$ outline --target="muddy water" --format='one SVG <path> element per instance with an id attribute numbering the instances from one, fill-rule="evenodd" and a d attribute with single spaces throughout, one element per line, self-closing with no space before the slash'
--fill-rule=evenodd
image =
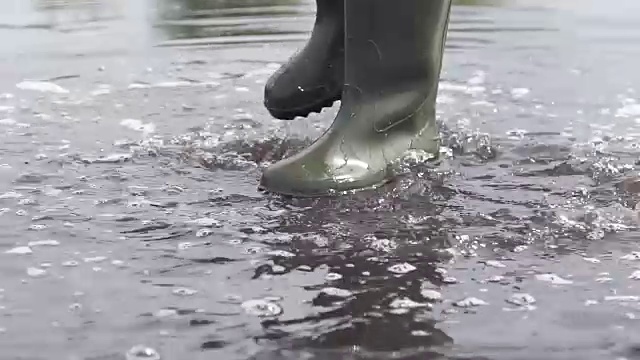
<path id="1" fill-rule="evenodd" d="M 631 359 L 639 357 L 640 286 L 636 173 L 640 135 L 637 58 L 639 53 L 638 1 L 458 1 L 454 7 L 437 111 L 444 139 L 443 162 L 435 168 L 407 161 L 397 182 L 379 190 L 332 199 L 294 200 L 260 194 L 256 189 L 262 167 L 301 148 L 328 126 L 338 106 L 305 120 L 283 122 L 271 119 L 261 105 L 263 82 L 308 37 L 315 7 L 309 1 L 103 0 L 5 0 L 0 3 L 0 226 L 0 359 L 8 359 L 516 359 Z"/>

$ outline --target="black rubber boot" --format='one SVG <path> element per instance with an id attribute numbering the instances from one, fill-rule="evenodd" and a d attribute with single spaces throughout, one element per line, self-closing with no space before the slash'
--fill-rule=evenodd
<path id="1" fill-rule="evenodd" d="M 434 158 L 438 156 L 440 143 L 435 117 L 436 98 L 451 4 L 451 0 L 346 0 L 346 17 L 345 82 L 340 110 L 330 128 L 307 149 L 266 169 L 261 180 L 261 188 L 268 191 L 295 196 L 318 196 L 382 185 L 389 180 L 391 163 L 410 150 L 423 151 Z"/>
<path id="2" fill-rule="evenodd" d="M 341 98 L 344 80 L 344 0 L 316 0 L 317 9 L 315 25 L 308 43 L 275 73 L 271 77 L 265 86 L 264 99 L 265 106 L 272 116 L 279 119 L 290 120 L 300 116 L 306 116 L 312 112 L 320 112 L 323 108 L 332 106 L 334 102 Z"/>

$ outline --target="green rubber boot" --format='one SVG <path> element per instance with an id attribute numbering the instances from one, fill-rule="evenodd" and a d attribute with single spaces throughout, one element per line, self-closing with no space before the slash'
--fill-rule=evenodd
<path id="1" fill-rule="evenodd" d="M 320 112 L 323 108 L 332 106 L 334 102 L 341 98 L 344 80 L 344 0 L 316 0 L 316 19 L 312 34 L 307 44 L 284 65 L 269 78 L 264 90 L 264 104 L 271 115 L 278 119 L 289 120 L 299 116 L 305 117 L 312 112 Z"/>
<path id="2" fill-rule="evenodd" d="M 390 164 L 411 150 L 423 151 L 434 157 L 438 157 L 440 142 L 435 117 L 436 97 L 452 0 L 347 0 L 345 4 L 346 16 L 345 79 L 341 108 L 329 129 L 308 148 L 289 158 L 280 161 L 265 170 L 261 180 L 261 188 L 268 191 L 293 196 L 319 196 L 378 186 L 390 180 Z"/>

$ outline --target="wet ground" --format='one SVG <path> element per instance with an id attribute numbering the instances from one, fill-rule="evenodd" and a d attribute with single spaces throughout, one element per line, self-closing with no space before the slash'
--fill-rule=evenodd
<path id="1" fill-rule="evenodd" d="M 305 40 L 312 25 L 314 6 L 310 1 L 117 0 L 5 0 L 0 3 L 0 258 L 0 359 L 432 359 L 640 359 L 640 282 L 636 166 L 640 136 L 637 59 L 640 54 L 640 3 L 634 0 L 587 1 L 458 1 L 454 7 L 438 103 L 444 141 L 442 164 L 435 168 L 408 161 L 398 181 L 382 189 L 332 199 L 290 200 L 256 191 L 262 167 L 301 148 L 328 126 L 337 108 L 289 123 L 272 119 L 261 106 L 263 82 Z"/>

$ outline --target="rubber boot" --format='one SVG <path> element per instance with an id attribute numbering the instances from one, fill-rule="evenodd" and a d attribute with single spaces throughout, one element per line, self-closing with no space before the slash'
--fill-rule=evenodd
<path id="1" fill-rule="evenodd" d="M 289 120 L 299 116 L 306 116 L 312 112 L 320 112 L 323 108 L 332 106 L 334 102 L 341 98 L 344 80 L 344 0 L 316 0 L 316 19 L 312 34 L 307 44 L 284 65 L 270 77 L 265 87 L 264 96 L 264 104 L 271 115 L 278 119 Z"/>
<path id="2" fill-rule="evenodd" d="M 420 150 L 434 157 L 438 157 L 440 142 L 435 117 L 436 98 L 451 4 L 451 0 L 346 0 L 346 14 L 345 82 L 340 110 L 330 128 L 308 148 L 289 158 L 280 161 L 265 170 L 261 180 L 261 188 L 268 191 L 293 196 L 318 196 L 382 185 L 388 181 L 391 174 L 389 165 L 410 150 Z"/>

